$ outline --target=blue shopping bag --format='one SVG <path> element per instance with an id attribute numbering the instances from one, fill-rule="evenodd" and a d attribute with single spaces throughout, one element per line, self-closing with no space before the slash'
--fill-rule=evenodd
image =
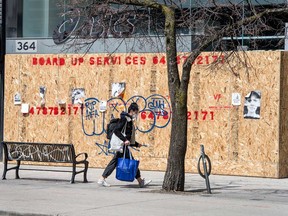
<path id="1" fill-rule="evenodd" d="M 139 161 L 137 160 L 132 159 L 132 156 L 129 149 L 129 153 L 130 157 L 129 159 L 125 158 L 126 150 L 125 148 L 124 150 L 124 154 L 123 158 L 118 158 L 116 170 L 116 179 L 123 181 L 133 182 L 135 178 L 139 164 Z"/>

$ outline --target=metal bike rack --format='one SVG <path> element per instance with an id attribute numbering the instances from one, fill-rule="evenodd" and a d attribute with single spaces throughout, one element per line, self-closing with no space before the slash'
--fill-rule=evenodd
<path id="1" fill-rule="evenodd" d="M 211 171 L 211 167 L 210 165 L 210 170 L 208 175 L 207 168 L 207 163 L 205 157 L 204 145 L 200 145 L 201 156 L 204 170 L 204 173 L 206 184 L 207 191 L 210 195 L 211 193 L 211 191 L 209 179 L 209 175 Z"/>

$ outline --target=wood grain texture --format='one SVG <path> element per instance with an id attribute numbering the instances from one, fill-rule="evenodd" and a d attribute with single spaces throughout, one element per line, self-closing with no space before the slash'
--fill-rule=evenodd
<path id="1" fill-rule="evenodd" d="M 211 159 L 213 168 L 212 173 L 216 174 L 271 177 L 276 178 L 288 176 L 288 160 L 287 105 L 287 81 L 288 53 L 267 51 L 265 52 L 247 52 L 244 57 L 240 52 L 241 60 L 235 57 L 228 62 L 216 65 L 209 64 L 213 59 L 213 53 L 202 53 L 203 59 L 199 59 L 192 68 L 189 90 L 188 105 L 188 145 L 186 157 L 186 171 L 195 173 L 198 159 L 200 155 L 200 145 L 203 144 L 207 153 Z M 86 113 L 83 109 L 83 125 L 80 106 L 71 104 L 71 92 L 73 88 L 84 88 L 86 98 L 96 98 L 100 100 L 107 100 L 111 98 L 111 85 L 115 82 L 126 82 L 126 88 L 123 100 L 130 104 L 133 100 L 127 101 L 134 96 L 142 96 L 147 99 L 150 95 L 158 94 L 169 100 L 169 94 L 167 82 L 166 65 L 159 61 L 165 54 L 114 54 L 118 58 L 115 65 L 111 64 L 111 56 L 103 54 L 71 55 L 6 55 L 4 140 L 9 141 L 46 142 L 51 143 L 74 143 L 77 152 L 88 152 L 90 166 L 104 168 L 111 158 L 104 153 L 95 143 L 103 144 L 106 138 L 104 129 L 112 114 L 118 117 L 121 110 L 125 110 L 125 106 L 119 102 L 117 113 L 110 104 L 105 115 L 101 113 L 94 119 L 95 128 L 92 120 L 87 120 Z M 138 142 L 150 144 L 150 148 L 144 148 L 139 152 L 133 152 L 134 156 L 140 160 L 140 168 L 144 170 L 165 170 L 171 131 L 170 124 L 163 128 L 154 127 L 152 131 L 148 133 L 137 132 Z M 20 111 L 21 107 L 13 104 L 13 97 L 17 91 L 21 94 L 23 103 L 29 103 L 31 107 L 40 107 L 39 86 L 45 86 L 47 90 L 45 107 L 57 107 L 59 99 L 66 102 L 66 109 L 64 115 L 37 114 L 24 116 Z M 261 111 L 259 120 L 243 118 L 244 96 L 254 90 L 261 90 Z M 33 58 L 65 58 L 65 65 L 32 65 Z M 148 117 L 149 111 L 145 120 L 138 118 L 137 125 L 142 130 L 148 130 L 154 120 Z M 232 93 L 241 93 L 241 106 L 232 106 L 231 101 Z M 145 107 L 145 101 L 140 97 L 134 97 L 141 109 Z M 72 66 L 71 61 L 82 57 L 84 61 L 81 65 Z M 166 125 L 162 116 L 156 117 L 156 124 L 160 126 Z M 73 112 L 78 106 L 78 113 L 69 115 L 68 106 Z M 158 63 L 154 64 L 152 59 L 158 55 Z M 110 58 L 105 64 L 105 57 Z M 165 110 L 170 111 L 166 105 Z M 94 129 L 95 135 L 91 135 Z"/>

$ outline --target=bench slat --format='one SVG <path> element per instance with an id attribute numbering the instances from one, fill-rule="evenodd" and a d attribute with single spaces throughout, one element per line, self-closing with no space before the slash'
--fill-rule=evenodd
<path id="1" fill-rule="evenodd" d="M 11 160 L 32 161 L 43 162 L 68 163 L 73 163 L 74 161 L 74 157 L 73 152 L 75 155 L 73 145 L 69 144 L 50 144 L 28 143 L 20 143 L 6 142 L 7 149 L 8 153 L 8 159 Z"/>

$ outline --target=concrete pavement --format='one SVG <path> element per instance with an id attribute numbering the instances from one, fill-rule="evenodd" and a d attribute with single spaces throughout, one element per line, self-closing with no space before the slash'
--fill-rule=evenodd
<path id="1" fill-rule="evenodd" d="M 276 215 L 274 216 L 288 215 L 288 179 L 274 179 L 228 176 L 211 175 L 210 180 L 212 191 L 211 195 L 207 194 L 205 190 L 205 181 L 199 175 L 193 174 L 186 174 L 186 192 L 182 193 L 164 193 L 160 191 L 164 175 L 164 172 L 146 171 L 142 171 L 142 176 L 153 181 L 149 187 L 145 188 L 138 188 L 136 182 L 132 183 L 120 182 L 115 179 L 115 172 L 107 181 L 113 185 L 109 188 L 99 187 L 97 181 L 103 170 L 97 169 L 89 168 L 88 175 L 89 184 L 81 183 L 82 178 L 81 174 L 76 177 L 76 184 L 69 184 L 71 173 L 45 172 L 41 172 L 20 170 L 20 175 L 21 179 L 14 179 L 14 171 L 8 172 L 7 180 L 0 180 L 0 215 L 57 215 L 61 216 L 96 215 L 115 216 L 123 215 L 127 216 L 132 215 L 143 216 L 150 215 L 160 216 L 181 215 L 211 215 L 215 216 L 238 215 Z M 2 174 L 4 164 L 0 163 L 0 174 Z M 33 166 L 21 166 L 24 168 L 30 168 Z"/>

